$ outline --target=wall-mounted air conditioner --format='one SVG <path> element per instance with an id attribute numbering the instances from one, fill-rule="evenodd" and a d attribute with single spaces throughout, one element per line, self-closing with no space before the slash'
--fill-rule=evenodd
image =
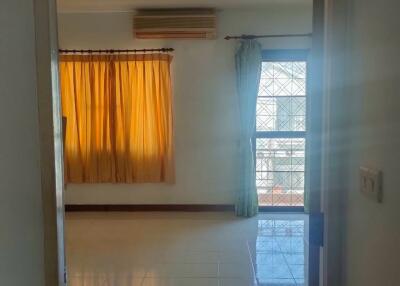
<path id="1" fill-rule="evenodd" d="M 216 39 L 216 14 L 214 9 L 169 9 L 156 10 L 152 9 L 150 10 L 139 10 L 137 14 L 134 17 L 134 34 L 136 38 L 143 39 L 158 39 L 162 38 L 185 39 Z"/>

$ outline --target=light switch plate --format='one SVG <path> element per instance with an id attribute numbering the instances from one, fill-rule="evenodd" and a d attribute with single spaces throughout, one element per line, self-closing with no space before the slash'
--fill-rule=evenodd
<path id="1" fill-rule="evenodd" d="M 378 202 L 382 202 L 383 195 L 382 188 L 382 172 L 378 170 L 365 167 L 360 167 L 360 191 L 365 195 L 373 199 Z"/>

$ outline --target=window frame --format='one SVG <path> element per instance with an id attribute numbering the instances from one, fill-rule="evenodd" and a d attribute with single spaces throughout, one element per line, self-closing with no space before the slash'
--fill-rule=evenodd
<path id="1" fill-rule="evenodd" d="M 305 127 L 305 131 L 257 131 L 255 127 L 252 143 L 255 169 L 256 172 L 256 142 L 258 138 L 303 138 L 305 141 L 305 168 L 304 172 L 305 180 L 306 182 L 307 170 L 306 164 L 308 160 L 306 159 L 307 155 L 307 145 L 308 115 L 308 108 L 309 94 L 308 90 L 309 70 L 309 60 L 308 60 L 310 49 L 267 49 L 262 51 L 262 62 L 296 61 L 302 61 L 306 62 L 307 69 L 306 70 L 306 91 L 305 95 L 306 101 Z M 259 206 L 259 212 L 283 212 L 304 213 L 305 207 L 303 206 Z M 306 188 L 305 184 L 304 188 Z"/>

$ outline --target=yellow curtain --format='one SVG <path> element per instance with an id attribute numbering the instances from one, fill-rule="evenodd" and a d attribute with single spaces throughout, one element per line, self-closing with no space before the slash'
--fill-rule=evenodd
<path id="1" fill-rule="evenodd" d="M 174 182 L 173 118 L 170 73 L 171 56 L 166 54 L 145 54 L 141 55 L 60 55 L 60 72 L 62 104 L 63 115 L 67 120 L 65 144 L 65 157 L 66 181 L 73 183 L 84 183 L 119 182 L 123 183 L 146 182 Z"/>

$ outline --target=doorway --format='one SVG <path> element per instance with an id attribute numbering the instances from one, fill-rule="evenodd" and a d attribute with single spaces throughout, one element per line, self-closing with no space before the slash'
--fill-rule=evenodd
<path id="1" fill-rule="evenodd" d="M 258 160 L 260 164 L 257 168 L 259 196 L 262 207 L 270 207 L 282 210 L 289 208 L 300 210 L 304 210 L 305 199 L 304 192 L 307 173 L 306 162 L 306 115 L 307 96 L 306 92 L 307 72 L 308 67 L 306 57 L 307 52 L 296 50 L 286 51 L 266 50 L 264 54 L 263 73 L 263 79 L 267 89 L 264 93 L 260 91 L 259 102 L 260 114 L 258 119 L 255 146 Z M 274 224 L 271 228 L 266 225 L 258 228 L 262 230 L 259 236 L 264 239 L 266 231 L 286 231 L 286 227 L 278 227 Z M 304 271 L 308 271 L 308 267 L 303 267 Z M 310 282 L 310 286 L 318 285 Z M 290 225 L 295 227 L 297 222 Z M 272 90 L 267 90 L 272 85 Z"/>

